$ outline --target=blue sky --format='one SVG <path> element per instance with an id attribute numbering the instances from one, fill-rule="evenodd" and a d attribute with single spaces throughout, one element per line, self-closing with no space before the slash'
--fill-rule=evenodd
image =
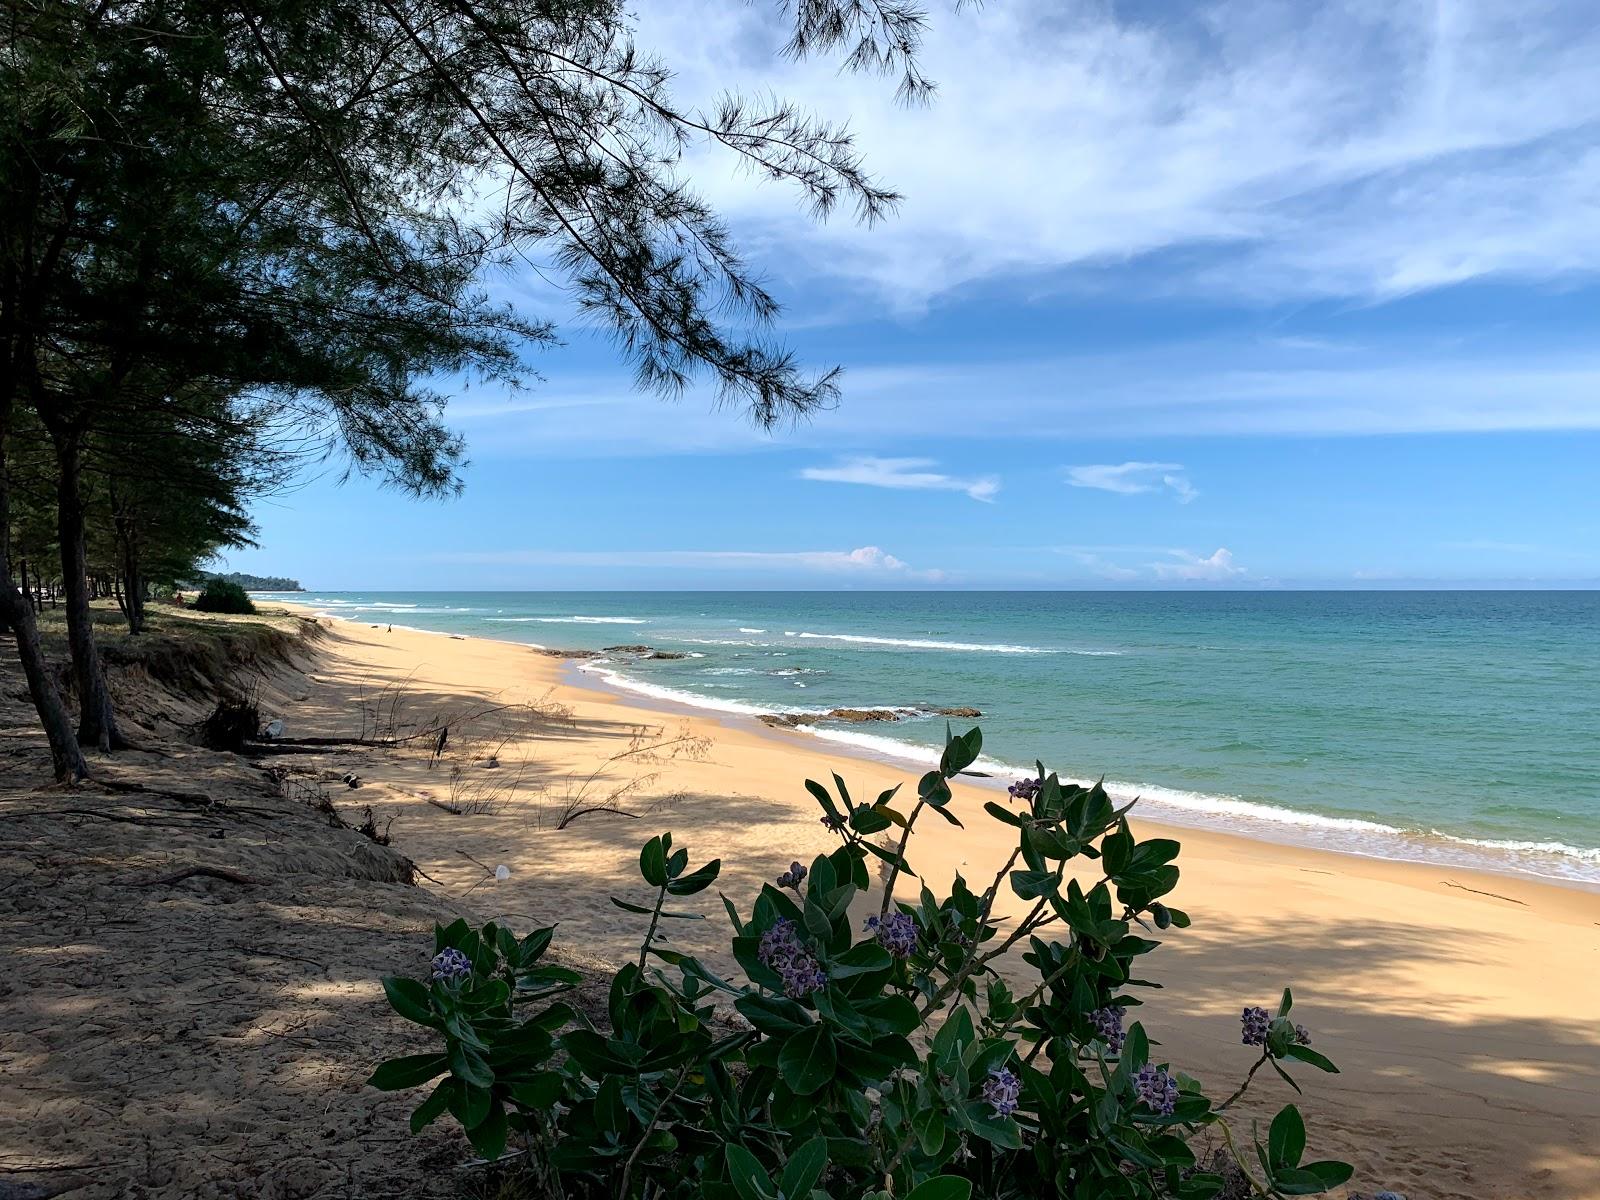
<path id="1" fill-rule="evenodd" d="M 1600 31 L 1583 3 L 1037 4 L 1004 0 L 935 16 L 924 64 L 942 89 L 930 109 L 896 108 L 889 81 L 773 61 L 781 36 L 767 7 L 665 1 L 647 6 L 640 38 L 678 68 L 681 99 L 710 101 L 722 87 L 780 91 L 831 117 L 849 116 L 872 167 L 908 197 L 897 219 L 873 230 L 807 221 L 793 193 L 735 172 L 715 153 L 692 151 L 684 169 L 722 209 L 787 309 L 779 331 L 810 363 L 846 367 L 842 405 L 804 425 L 764 435 L 696 391 L 674 404 L 636 393 L 606 342 L 566 322 L 565 345 L 532 360 L 546 381 L 520 393 L 467 389 L 449 409 L 472 449 L 465 496 L 444 504 L 409 501 L 330 469 L 256 508 L 262 548 L 228 556 L 232 568 L 296 575 L 313 588 L 998 587 L 1262 587 L 1600 583 L 1600 59 Z M 564 317 L 564 298 L 533 278 L 503 282 L 534 315 Z"/>

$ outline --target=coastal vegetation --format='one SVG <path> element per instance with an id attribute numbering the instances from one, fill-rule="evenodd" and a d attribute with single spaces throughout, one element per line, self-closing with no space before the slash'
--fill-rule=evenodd
<path id="1" fill-rule="evenodd" d="M 223 573 L 208 572 L 203 575 L 197 586 L 192 580 L 190 585 L 203 587 L 206 581 L 218 579 L 224 580 L 248 591 L 297 592 L 305 590 L 298 579 L 287 577 L 258 575 L 234 571 Z"/>
<path id="2" fill-rule="evenodd" d="M 198 611 L 231 614 L 253 614 L 257 609 L 243 588 L 237 583 L 221 578 L 213 578 L 208 580 L 195 599 L 194 606 Z"/>
<path id="3" fill-rule="evenodd" d="M 764 886 L 748 913 L 722 897 L 742 982 L 673 947 L 672 924 L 706 919 L 687 904 L 719 880 L 721 860 L 696 865 L 668 832 L 647 841 L 638 862 L 652 905 L 611 898 L 645 928 L 637 957 L 615 972 L 599 1020 L 561 999 L 582 977 L 545 959 L 558 930 L 548 926 L 519 937 L 501 923 L 474 929 L 464 919 L 436 929 L 430 978 L 388 977 L 383 984 L 393 1010 L 436 1036 L 436 1049 L 382 1062 L 369 1081 L 384 1091 L 433 1085 L 410 1119 L 415 1133 L 449 1113 L 485 1160 L 522 1150 L 513 1193 L 532 1197 L 910 1200 L 1273 1197 L 1320 1194 L 1351 1178 L 1348 1163 L 1304 1159 L 1309 1135 L 1297 1106 L 1283 1105 L 1265 1132 L 1234 1130 L 1228 1114 L 1266 1066 L 1298 1093 L 1290 1066 L 1337 1070 L 1293 1019 L 1289 989 L 1274 1008 L 1243 1006 L 1240 1042 L 1252 1050 L 1238 1088 L 1221 1101 L 1160 1052 L 1136 1011 L 1141 959 L 1161 944 L 1146 934 L 1189 926 L 1187 914 L 1162 902 L 1178 883 L 1177 841 L 1139 838 L 1100 785 L 1073 785 L 1044 770 L 1011 786 L 1010 803 L 988 802 L 987 815 L 1017 831 L 1015 851 L 980 892 L 958 875 L 943 898 L 924 880 L 914 901 L 897 898 L 896 883 L 915 877 L 906 855 L 918 820 L 931 814 L 956 827 L 950 784 L 978 759 L 981 732 L 948 737 L 939 767 L 923 776 L 911 805 L 896 807 L 896 788 L 857 803 L 842 780 L 805 783 L 842 846 L 788 869 Z M 1013 950 L 1032 973 L 1019 992 L 995 968 Z"/>

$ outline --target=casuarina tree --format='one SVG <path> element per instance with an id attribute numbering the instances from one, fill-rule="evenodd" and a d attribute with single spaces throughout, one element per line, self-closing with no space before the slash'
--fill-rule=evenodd
<path id="1" fill-rule="evenodd" d="M 127 421 L 146 423 L 190 387 L 247 403 L 312 453 L 344 455 L 354 468 L 421 495 L 448 494 L 458 486 L 463 445 L 444 423 L 444 390 L 465 376 L 520 383 L 530 350 L 557 337 L 548 314 L 525 313 L 490 296 L 493 277 L 529 261 L 566 284 L 575 314 L 610 331 L 644 387 L 675 394 L 700 376 L 764 427 L 830 404 L 839 393 L 836 369 L 809 372 L 766 333 L 778 305 L 739 256 L 720 218 L 688 185 L 680 166 L 687 146 L 704 141 L 801 190 L 820 216 L 844 204 L 869 223 L 887 214 L 898 197 L 869 177 L 844 130 L 784 103 L 754 104 L 730 95 L 706 111 L 676 103 L 668 67 L 635 45 L 624 4 L 611 0 L 77 0 L 7 0 L 0 88 L 0 449 L 20 406 L 38 416 L 54 455 L 59 549 L 79 711 L 78 738 L 111 749 L 121 740 L 96 649 L 86 586 L 85 450 Z M 848 66 L 899 72 L 903 94 L 920 98 L 929 88 L 914 65 L 921 20 L 915 9 L 885 0 L 795 0 L 787 52 L 842 51 Z M 54 749 L 58 774 L 82 772 L 41 664 L 34 633 L 5 574 L 0 591 Z"/>

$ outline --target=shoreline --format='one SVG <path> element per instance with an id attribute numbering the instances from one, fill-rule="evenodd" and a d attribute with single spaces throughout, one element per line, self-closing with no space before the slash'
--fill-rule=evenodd
<path id="1" fill-rule="evenodd" d="M 1600 874 L 1586 877 L 1561 870 L 1571 861 L 1586 862 L 1581 848 L 1527 839 L 1521 844 L 1501 844 L 1511 839 L 1476 839 L 1436 831 L 1411 830 L 1361 818 L 1331 818 L 1275 804 L 1108 779 L 1106 786 L 1119 801 L 1140 800 L 1140 820 L 1165 831 L 1218 836 L 1346 858 L 1472 873 L 1493 879 L 1518 880 L 1600 895 Z M 303 615 L 360 626 L 381 626 L 407 632 L 549 652 L 567 687 L 604 694 L 645 710 L 714 720 L 770 740 L 774 745 L 792 748 L 796 745 L 761 719 L 762 710 L 744 702 L 723 702 L 632 678 L 609 659 L 587 670 L 579 659 L 562 659 L 558 650 L 542 643 L 456 633 L 391 622 L 374 622 L 266 593 L 263 602 L 283 605 Z M 938 747 L 860 730 L 805 727 L 792 732 L 813 740 L 820 753 L 842 753 L 851 759 L 904 770 L 923 770 L 937 761 Z M 1031 770 L 980 758 L 1001 793 L 1012 775 L 1031 774 Z M 1399 843 L 1397 854 L 1366 844 L 1376 840 Z M 1187 797 L 1198 797 L 1198 803 L 1184 804 Z M 974 779 L 974 787 L 991 787 Z"/>
<path id="2" fill-rule="evenodd" d="M 1249 1063 L 1239 1044 L 1240 1005 L 1268 1003 L 1290 984 L 1299 1014 L 1343 1073 L 1303 1078 L 1304 1097 L 1273 1081 L 1239 1105 L 1244 1114 L 1265 1119 L 1290 1100 L 1303 1108 L 1315 1153 L 1356 1163 L 1353 1188 L 1456 1200 L 1600 1200 L 1600 1156 L 1590 1132 L 1600 1125 L 1600 1000 L 1591 983 L 1600 964 L 1600 897 L 1592 891 L 1521 877 L 1344 854 L 1147 820 L 1132 815 L 1142 837 L 1170 831 L 1183 842 L 1175 903 L 1192 916 L 1191 928 L 1169 931 L 1149 973 L 1164 987 L 1141 993 L 1141 1017 L 1172 1064 L 1230 1091 Z M 637 956 L 639 929 L 609 898 L 641 899 L 636 865 L 641 842 L 668 829 L 695 859 L 721 858 L 720 889 L 742 905 L 794 859 L 805 861 L 835 845 L 802 781 L 841 773 L 857 796 L 915 782 L 916 774 L 835 742 L 770 729 L 740 715 L 646 704 L 524 644 L 412 631 L 326 616 L 304 703 L 283 709 L 293 734 L 348 735 L 373 697 L 405 690 L 410 719 L 533 703 L 551 715 L 510 742 L 452 727 L 450 765 L 435 770 L 424 753 L 353 754 L 337 762 L 362 774 L 362 789 L 338 798 L 358 815 L 366 806 L 433 887 L 517 928 L 558 923 L 561 943 L 611 962 Z M 991 789 L 959 780 L 951 807 L 967 828 L 918 827 L 908 851 L 917 873 L 937 890 L 959 873 L 981 888 L 1010 853 L 1012 832 L 980 811 Z M 721 971 L 736 970 L 716 903 L 672 932 L 679 946 Z M 595 778 L 591 796 L 620 795 L 616 810 L 560 825 L 564 802 Z M 642 761 L 625 757 L 640 736 L 692 742 L 698 751 Z M 473 788 L 526 782 L 510 802 L 451 810 Z M 504 864 L 509 876 L 499 882 L 483 870 Z"/>

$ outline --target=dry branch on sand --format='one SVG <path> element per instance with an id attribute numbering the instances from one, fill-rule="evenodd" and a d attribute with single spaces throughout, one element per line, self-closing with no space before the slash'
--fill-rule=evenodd
<path id="1" fill-rule="evenodd" d="M 667 764 L 679 760 L 699 761 L 705 758 L 713 743 L 709 737 L 695 734 L 686 723 L 676 734 L 668 735 L 659 727 L 635 726 L 625 749 L 604 759 L 587 776 L 568 776 L 560 794 L 550 797 L 548 805 L 556 830 L 564 829 L 584 816 L 602 814 L 637 818 L 644 814 L 623 807 L 629 799 L 638 795 L 656 781 Z M 676 796 L 656 798 L 644 811 L 654 812 L 675 802 Z M 615 773 L 618 769 L 637 768 L 642 766 L 652 769 L 618 779 Z"/>

